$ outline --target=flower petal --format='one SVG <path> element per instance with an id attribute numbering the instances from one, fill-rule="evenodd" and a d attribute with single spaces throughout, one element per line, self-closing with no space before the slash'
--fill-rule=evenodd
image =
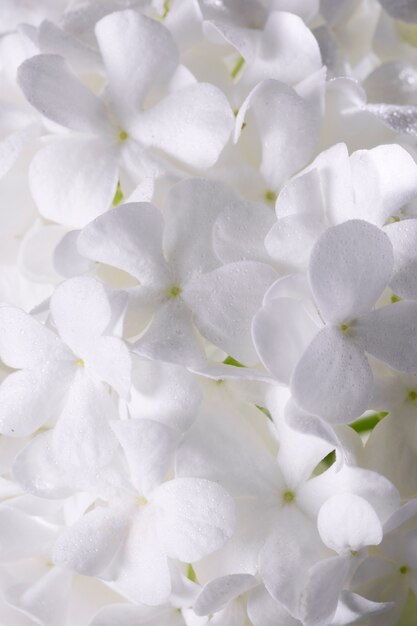
<path id="1" fill-rule="evenodd" d="M 111 204 L 117 184 L 117 159 L 115 150 L 104 145 L 97 139 L 75 137 L 71 138 L 58 139 L 42 148 L 35 156 L 29 169 L 29 182 L 32 194 L 42 216 L 50 220 L 72 228 L 80 228 L 105 211 Z"/>
<path id="2" fill-rule="evenodd" d="M 196 599 L 193 607 L 196 614 L 200 616 L 216 613 L 226 607 L 229 602 L 238 596 L 246 592 L 259 583 L 254 576 L 246 574 L 233 574 L 235 575 L 224 576 L 214 579 L 205 585 Z"/>
<path id="3" fill-rule="evenodd" d="M 355 326 L 354 333 L 363 349 L 396 370 L 402 372 L 415 372 L 417 368 L 417 303 L 402 301 L 378 309 L 361 318 Z"/>
<path id="4" fill-rule="evenodd" d="M 320 509 L 317 522 L 320 535 L 324 543 L 330 548 L 340 554 L 347 554 L 352 551 L 358 551 L 364 547 L 377 545 L 381 543 L 383 536 L 382 525 L 376 513 L 370 504 L 363 498 L 354 494 L 340 493 L 327 500 Z"/>
<path id="5" fill-rule="evenodd" d="M 38 517 L 32 517 L 19 510 L 3 504 L 0 508 L 0 528 L 2 539 L 0 553 L 0 558 L 1 562 L 13 561 L 41 555 L 49 552 L 55 540 L 57 532 L 55 527 L 47 522 Z"/>
<path id="6" fill-rule="evenodd" d="M 417 219 L 409 219 L 389 224 L 384 230 L 389 237 L 394 249 L 394 272 L 390 284 L 391 287 L 396 294 L 402 298 L 408 299 L 417 300 Z"/>
<path id="7" fill-rule="evenodd" d="M 374 602 L 352 592 L 343 590 L 340 594 L 337 609 L 332 621 L 332 626 L 348 626 L 369 617 L 375 616 L 386 611 L 395 605 L 391 602 Z"/>
<path id="8" fill-rule="evenodd" d="M 298 83 L 319 70 L 322 64 L 319 47 L 313 34 L 300 17 L 296 15 L 282 11 L 273 11 L 269 14 L 260 38 L 256 57 L 246 70 L 242 78 L 245 84 L 249 83 L 256 84 L 265 79 L 275 79 L 291 85 Z"/>
<path id="9" fill-rule="evenodd" d="M 382 227 L 389 217 L 398 215 L 402 207 L 417 196 L 417 165 L 412 157 L 403 147 L 394 144 L 378 146 L 370 150 L 359 150 L 353 153 L 350 158 L 351 172 L 356 205 L 354 216 L 368 221 Z"/>
<path id="10" fill-rule="evenodd" d="M 86 257 L 117 268 L 127 272 L 144 283 L 163 282 L 168 280 L 168 273 L 162 251 L 162 238 L 164 223 L 161 213 L 151 205 L 146 203 L 130 203 L 116 207 L 84 228 L 78 237 L 78 249 Z"/>
<path id="11" fill-rule="evenodd" d="M 300 598 L 300 619 L 305 626 L 325 626 L 330 622 L 336 611 L 339 596 L 346 581 L 349 570 L 349 559 L 342 557 L 334 557 L 321 560 L 310 569 L 305 587 Z"/>
<path id="12" fill-rule="evenodd" d="M 131 134 L 139 141 L 146 146 L 160 150 L 172 157 L 194 168 L 205 169 L 214 165 L 219 157 L 229 138 L 233 128 L 234 117 L 228 101 L 224 94 L 215 86 L 207 83 L 198 83 L 186 87 L 169 95 L 152 107 L 141 114 Z"/>
<path id="13" fill-rule="evenodd" d="M 13 586 L 6 591 L 7 602 L 14 606 L 35 620 L 36 624 L 42 624 L 42 626 L 56 626 L 62 624 L 61 620 L 70 596 L 72 583 L 72 574 L 57 567 L 52 567 L 42 576 L 38 578 L 26 588 L 22 589 L 22 585 Z"/>
<path id="14" fill-rule="evenodd" d="M 165 302 L 155 314 L 149 327 L 145 333 L 133 346 L 133 353 L 149 358 L 174 363 L 185 366 L 197 366 L 203 363 L 205 359 L 201 338 L 199 338 L 194 326 L 190 310 L 185 306 L 183 302 L 174 298 Z"/>
<path id="15" fill-rule="evenodd" d="M 277 626 L 278 623 L 281 626 L 299 626 L 300 622 L 292 616 L 281 604 L 274 600 L 263 586 L 259 586 L 249 594 L 247 606 L 248 616 L 253 626 Z"/>
<path id="16" fill-rule="evenodd" d="M 72 526 L 64 529 L 60 534 L 55 544 L 53 552 L 53 559 L 55 564 L 61 567 L 72 570 L 85 575 L 95 576 L 100 574 L 113 558 L 121 544 L 128 525 L 129 519 L 125 511 L 114 508 L 100 506 L 87 513 L 77 522 Z"/>
<path id="17" fill-rule="evenodd" d="M 277 277 L 276 272 L 268 265 L 250 261 L 243 261 L 229 264 L 197 277 L 188 282 L 184 290 L 184 299 L 193 311 L 195 324 L 205 338 L 224 350 L 239 361 L 249 365 L 257 362 L 257 356 L 253 346 L 251 335 L 251 325 L 253 317 L 260 307 L 265 293 Z"/>
<path id="18" fill-rule="evenodd" d="M 17 371 L 11 374 L 3 381 L 0 387 L 0 433 L 16 437 L 22 437 L 33 433 L 43 424 L 56 416 L 59 411 L 66 389 L 70 383 L 73 372 L 70 365 L 62 365 L 57 362 L 46 362 L 38 369 Z"/>
<path id="19" fill-rule="evenodd" d="M 278 189 L 286 180 L 290 176 L 306 164 L 312 156 L 317 144 L 320 130 L 320 121 L 313 105 L 301 97 L 289 86 L 275 80 L 265 80 L 255 87 L 242 105 L 236 119 L 235 141 L 237 141 L 248 110 L 252 109 L 259 131 L 262 147 L 262 159 L 260 170 L 270 188 L 274 190 Z"/>
<path id="20" fill-rule="evenodd" d="M 46 54 L 41 54 L 32 57 L 24 62 L 18 70 L 18 82 L 28 100 L 41 114 L 63 126 L 79 132 L 98 133 L 111 129 L 104 105 L 90 90 L 85 87 L 69 69 L 64 59 L 58 55 Z"/>
<path id="21" fill-rule="evenodd" d="M 186 280 L 190 275 L 211 270 L 219 266 L 219 260 L 214 251 L 212 239 L 213 225 L 220 211 L 235 198 L 234 193 L 224 184 L 204 179 L 193 178 L 184 180 L 173 186 L 169 191 L 163 214 L 165 225 L 163 240 L 163 246 L 166 257 L 175 267 L 182 281 Z"/>
<path id="22" fill-rule="evenodd" d="M 145 98 L 151 87 L 157 83 L 163 83 L 168 80 L 173 73 L 178 63 L 178 50 L 170 33 L 166 27 L 152 19 L 132 9 L 108 14 L 97 22 L 95 30 L 96 35 L 105 66 L 114 105 L 120 117 L 121 123 L 129 125 L 142 107 Z"/>
<path id="23" fill-rule="evenodd" d="M 390 280 L 394 262 L 392 246 L 387 236 L 378 228 L 362 220 L 352 220 L 333 227 L 324 232 L 315 244 L 311 256 L 309 270 L 309 278 L 319 310 L 326 321 L 337 324 L 368 313 Z"/>
<path id="24" fill-rule="evenodd" d="M 134 363 L 131 397 L 128 407 L 131 418 L 138 419 L 154 420 L 180 432 L 186 431 L 191 425 L 195 419 L 202 400 L 202 393 L 198 383 L 194 376 L 181 366 L 155 361 L 137 359 Z"/>
<path id="25" fill-rule="evenodd" d="M 204 479 L 190 478 L 177 478 L 160 486 L 155 493 L 154 502 L 158 511 L 157 522 L 159 536 L 165 547 L 169 556 L 187 562 L 196 561 L 220 548 L 233 534 L 235 523 L 234 501 L 220 485 Z"/>
<path id="26" fill-rule="evenodd" d="M 306 348 L 318 332 L 318 328 L 301 301 L 291 298 L 280 297 L 267 300 L 259 311 L 253 318 L 252 329 L 253 340 L 260 359 L 267 369 L 281 382 L 288 385 L 295 368 Z"/>
<path id="27" fill-rule="evenodd" d="M 42 367 L 46 362 L 61 359 L 68 359 L 71 355 L 54 332 L 34 318 L 17 307 L 0 306 L 0 355 L 3 362 L 10 367 L 16 369 Z"/>
<path id="28" fill-rule="evenodd" d="M 275 219 L 269 208 L 260 203 L 255 203 L 239 200 L 235 200 L 227 205 L 218 216 L 214 224 L 213 232 L 214 246 L 216 253 L 224 263 L 252 260 L 267 263 L 271 261 L 266 251 L 264 244 L 265 237 L 275 223 Z"/>
<path id="29" fill-rule="evenodd" d="M 296 401 L 305 411 L 310 412 L 333 423 L 347 423 L 359 417 L 369 406 L 373 390 L 373 375 L 363 350 L 350 339 L 345 337 L 339 329 L 329 328 L 323 328 L 311 343 L 304 353 L 296 367 L 291 380 L 291 389 Z"/>
<path id="30" fill-rule="evenodd" d="M 130 521 L 130 528 L 123 546 L 118 554 L 114 565 L 116 569 L 114 587 L 133 602 L 146 604 L 152 606 L 165 604 L 169 597 L 171 589 L 171 581 L 168 560 L 157 532 L 153 505 L 139 509 L 139 513 Z"/>
<path id="31" fill-rule="evenodd" d="M 122 446 L 126 457 L 130 472 L 130 476 L 133 484 L 140 494 L 147 497 L 164 479 L 173 461 L 173 456 L 178 440 L 178 434 L 170 427 L 155 421 L 144 419 L 133 419 L 121 421 L 112 421 L 111 426 Z"/>

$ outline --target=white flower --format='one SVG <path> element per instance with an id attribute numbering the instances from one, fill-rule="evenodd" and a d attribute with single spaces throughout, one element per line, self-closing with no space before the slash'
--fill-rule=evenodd
<path id="1" fill-rule="evenodd" d="M 250 336 L 250 326 L 253 315 L 260 306 L 263 295 L 276 277 L 274 270 L 266 264 L 249 261 L 222 265 L 213 250 L 211 231 L 219 210 L 234 197 L 223 185 L 198 179 L 180 182 L 171 189 L 165 208 L 161 211 L 149 204 L 128 204 L 117 207 L 84 228 L 78 239 L 78 246 L 81 253 L 90 258 L 123 270 L 138 280 L 141 284 L 131 290 L 132 312 L 136 335 L 151 319 L 151 323 L 133 348 L 140 355 L 190 366 L 202 365 L 205 357 L 195 326 L 205 338 L 242 362 L 252 364 L 257 360 Z"/>
<path id="2" fill-rule="evenodd" d="M 168 30 L 157 22 L 134 11 L 121 11 L 106 16 L 97 23 L 96 34 L 106 71 L 108 90 L 100 100 L 70 71 L 62 57 L 48 54 L 38 55 L 26 61 L 19 69 L 19 83 L 29 101 L 47 118 L 71 130 L 70 134 L 48 144 L 35 157 L 30 170 L 31 191 L 43 217 L 71 227 L 80 227 L 107 209 L 114 198 L 121 171 L 133 188 L 146 177 L 166 171 L 166 166 L 159 164 L 158 151 L 193 168 L 203 169 L 214 165 L 231 132 L 233 116 L 225 96 L 213 85 L 191 82 L 188 86 L 170 93 L 151 107 L 143 107 L 153 87 L 168 85 L 178 65 L 178 51 Z M 148 157 L 148 149 L 155 152 Z"/>
<path id="3" fill-rule="evenodd" d="M 373 374 L 365 354 L 369 353 L 396 370 L 410 372 L 417 370 L 417 309 L 414 303 L 404 301 L 372 311 L 376 302 L 391 278 L 394 262 L 392 246 L 387 236 L 375 226 L 361 220 L 351 220 L 327 230 L 319 238 L 312 251 L 309 268 L 309 280 L 317 307 L 316 312 L 304 305 L 300 296 L 280 297 L 280 280 L 268 293 L 262 310 L 255 316 L 253 326 L 254 340 L 262 361 L 279 380 L 290 385 L 295 400 L 304 409 L 332 422 L 348 422 L 358 417 L 369 407 L 373 391 Z"/>
<path id="4" fill-rule="evenodd" d="M 120 395 L 127 397 L 130 387 L 130 356 L 127 348 L 120 338 L 112 336 L 112 310 L 104 288 L 97 280 L 87 277 L 72 279 L 64 283 L 55 291 L 50 303 L 52 319 L 58 334 L 35 318 L 19 309 L 6 306 L 0 307 L 0 354 L 3 362 L 13 369 L 20 370 L 9 375 L 0 386 L 1 410 L 0 428 L 3 433 L 15 436 L 22 436 L 32 433 L 44 423 L 59 415 L 59 410 L 65 400 L 65 395 L 80 375 L 92 377 L 93 381 L 102 381 L 112 386 Z"/>

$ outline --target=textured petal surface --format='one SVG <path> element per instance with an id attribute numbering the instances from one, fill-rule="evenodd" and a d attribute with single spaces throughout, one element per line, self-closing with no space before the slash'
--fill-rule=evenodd
<path id="1" fill-rule="evenodd" d="M 304 410 L 309 411 L 333 423 L 348 423 L 361 415 L 369 406 L 373 390 L 373 375 L 363 350 L 350 339 L 345 337 L 339 329 L 325 328 L 314 339 L 304 353 L 296 367 L 291 380 L 291 389 L 296 401 Z"/>
<path id="2" fill-rule="evenodd" d="M 128 10 L 109 14 L 97 23 L 95 31 L 105 66 L 113 101 L 119 114 L 121 123 L 131 123 L 138 113 L 149 90 L 155 83 L 162 83 L 168 79 L 174 71 L 178 62 L 178 51 L 170 32 L 161 24 L 135 11 Z"/>
<path id="3" fill-rule="evenodd" d="M 257 579 L 253 576 L 245 574 L 237 574 L 218 578 L 205 585 L 195 601 L 194 610 L 197 615 L 206 615 L 215 613 L 226 607 L 229 602 L 238 596 L 246 592 L 258 584 Z"/>
<path id="4" fill-rule="evenodd" d="M 184 88 L 169 95 L 154 106 L 141 114 L 132 133 L 139 142 L 145 145 L 162 151 L 171 157 L 197 169 L 205 169 L 214 165 L 230 137 L 233 127 L 233 114 L 226 97 L 217 87 L 204 83 L 199 83 Z"/>
<path id="5" fill-rule="evenodd" d="M 390 285 L 394 292 L 402 298 L 408 299 L 417 300 L 417 219 L 409 219 L 391 224 L 386 227 L 385 231 L 389 237 L 394 249 L 394 270 Z"/>
<path id="6" fill-rule="evenodd" d="M 310 260 L 309 273 L 310 282 L 321 314 L 326 321 L 333 323 L 347 322 L 370 311 L 376 301 L 390 280 L 394 262 L 392 246 L 386 234 L 376 227 L 361 220 L 352 220 L 327 230 L 319 239 L 313 249 Z"/>
<path id="7" fill-rule="evenodd" d="M 317 520 L 319 533 L 324 543 L 330 548 L 341 554 L 347 554 L 351 551 L 358 551 L 364 547 L 381 543 L 383 536 L 382 525 L 371 505 L 364 499 L 353 494 L 338 494 L 326 501 L 321 508 Z"/>
<path id="8" fill-rule="evenodd" d="M 316 335 L 319 329 L 308 313 L 302 302 L 292 298 L 277 298 L 266 301 L 264 305 L 254 317 L 252 325 L 253 340 L 258 354 L 265 367 L 281 382 L 289 384 L 293 372 L 304 351 Z"/>
<path id="9" fill-rule="evenodd" d="M 187 284 L 184 293 L 184 299 L 193 311 L 195 324 L 203 335 L 213 343 L 241 362 L 248 364 L 256 363 L 257 357 L 251 340 L 251 325 L 253 317 L 260 307 L 265 293 L 275 280 L 277 276 L 273 268 L 265 264 L 248 261 L 244 261 L 226 265 L 194 279 Z"/>
<path id="10" fill-rule="evenodd" d="M 110 206 L 117 184 L 117 164 L 116 155 L 112 148 L 105 147 L 98 139 L 80 138 L 74 136 L 52 142 L 38 152 L 31 163 L 29 175 L 29 183 L 34 200 L 42 216 L 54 222 L 73 228 L 80 228 L 105 211 Z"/>
<path id="11" fill-rule="evenodd" d="M 363 349 L 396 370 L 404 372 L 413 372 L 417 370 L 417 303 L 401 301 L 373 311 L 359 320 L 355 328 L 355 333 Z"/>
<path id="12" fill-rule="evenodd" d="M 30 315 L 15 307 L 3 306 L 0 309 L 0 355 L 3 362 L 10 367 L 16 369 L 39 367 L 52 360 L 68 359 L 70 355 L 68 351 L 55 333 Z"/>
<path id="13" fill-rule="evenodd" d="M 98 133 L 110 130 L 110 124 L 107 119 L 104 106 L 98 98 L 82 84 L 68 68 L 63 58 L 58 55 L 36 55 L 24 62 L 19 69 L 19 84 L 28 100 L 39 112 L 55 122 L 76 131 L 91 133 Z"/>
<path id="14" fill-rule="evenodd" d="M 313 154 L 319 135 L 319 121 L 317 113 L 312 105 L 301 97 L 290 87 L 278 81 L 266 80 L 257 85 L 244 102 L 236 119 L 236 128 L 240 130 L 248 110 L 252 110 L 258 127 L 262 146 L 262 159 L 260 170 L 269 187 L 273 189 L 278 189 L 288 177 L 306 164 Z M 237 133 L 235 140 L 239 137 Z"/>
<path id="15" fill-rule="evenodd" d="M 111 560 L 121 543 L 128 524 L 128 518 L 120 510 L 104 507 L 98 507 L 86 514 L 74 525 L 64 530 L 60 535 L 54 547 L 53 556 L 55 564 L 89 576 L 99 574 Z"/>
<path id="16" fill-rule="evenodd" d="M 129 203 L 113 209 L 84 228 L 78 239 L 78 248 L 83 255 L 94 260 L 123 270 L 138 279 L 143 283 L 159 282 L 167 279 L 168 275 L 162 252 L 162 236 L 164 224 L 161 214 L 151 205 L 144 203 Z"/>
<path id="17" fill-rule="evenodd" d="M 197 560 L 223 546 L 226 541 L 232 536 L 235 524 L 234 502 L 224 489 L 216 483 L 207 480 L 191 478 L 179 478 L 165 483 L 159 487 L 155 494 L 154 502 L 158 510 L 158 534 L 166 549 L 169 556 L 188 562 Z"/>

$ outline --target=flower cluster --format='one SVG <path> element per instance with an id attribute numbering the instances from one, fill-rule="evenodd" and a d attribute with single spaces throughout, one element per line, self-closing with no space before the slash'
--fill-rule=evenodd
<path id="1" fill-rule="evenodd" d="M 415 626 L 417 618 L 417 8 L 414 0 L 0 0 L 0 624 L 10 626 Z"/>

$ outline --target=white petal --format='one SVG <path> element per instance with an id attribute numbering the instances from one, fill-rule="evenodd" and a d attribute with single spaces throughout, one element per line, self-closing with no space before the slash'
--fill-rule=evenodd
<path id="1" fill-rule="evenodd" d="M 307 347 L 316 335 L 319 329 L 311 318 L 302 302 L 293 298 L 280 297 L 265 301 L 264 305 L 254 317 L 252 325 L 253 340 L 258 354 L 265 367 L 281 382 L 289 384 L 292 373 Z"/>
<path id="2" fill-rule="evenodd" d="M 417 107 L 412 105 L 380 104 L 369 104 L 363 109 L 373 115 L 387 127 L 391 130 L 400 135 L 410 135 L 416 138 L 417 134 Z"/>
<path id="3" fill-rule="evenodd" d="M 65 403 L 57 423 L 52 432 L 51 446 L 59 465 L 64 467 L 70 482 L 72 477 L 74 484 L 78 477 L 83 481 L 94 483 L 97 473 L 112 461 L 118 447 L 118 442 L 110 427 L 110 420 L 118 418 L 118 412 L 115 403 L 104 386 L 95 384 L 82 372 L 76 377 L 65 399 Z"/>
<path id="4" fill-rule="evenodd" d="M 71 230 L 70 232 L 66 231 L 64 235 L 60 240 L 53 253 L 53 265 L 55 270 L 61 277 L 68 278 L 86 273 L 92 268 L 92 263 L 79 254 L 77 246 L 78 238 L 80 231 L 78 230 Z"/>
<path id="5" fill-rule="evenodd" d="M 383 474 L 399 488 L 403 498 L 413 497 L 417 491 L 417 461 L 414 442 L 415 430 L 410 423 L 402 423 L 402 428 L 398 428 L 398 414 L 394 413 L 385 417 L 372 431 L 366 445 L 366 466 Z"/>
<path id="6" fill-rule="evenodd" d="M 297 499 L 302 507 L 313 517 L 317 516 L 320 508 L 330 497 L 343 493 L 353 493 L 365 499 L 373 508 L 382 521 L 388 518 L 398 508 L 400 501 L 400 496 L 398 491 L 390 481 L 376 472 L 345 464 L 338 469 L 333 465 L 320 475 L 314 477 L 299 487 L 297 494 Z"/>
<path id="7" fill-rule="evenodd" d="M 349 626 L 365 618 L 381 614 L 394 606 L 393 602 L 374 602 L 357 594 L 347 591 L 342 591 L 340 595 L 336 612 L 330 626 Z"/>
<path id="8" fill-rule="evenodd" d="M 278 623 L 281 626 L 299 626 L 300 622 L 290 615 L 286 609 L 282 605 L 272 598 L 263 586 L 259 586 L 249 594 L 247 608 L 248 616 L 254 626 L 277 626 Z"/>
<path id="9" fill-rule="evenodd" d="M 316 454 L 325 446 L 323 453 L 313 467 L 309 468 L 309 456 L 300 458 L 297 463 L 292 462 L 287 464 L 293 473 L 298 468 L 305 470 L 311 469 L 310 473 L 302 478 L 307 479 L 318 464 L 326 455 L 333 450 L 337 451 L 336 462 L 336 466 L 340 467 L 342 462 L 353 462 L 352 456 L 336 433 L 334 427 L 319 417 L 310 414 L 300 409 L 293 400 L 290 400 L 285 407 L 285 420 L 290 425 L 291 429 L 301 434 L 308 435 L 321 441 L 322 446 L 311 446 L 310 451 L 312 464 L 316 459 Z"/>
<path id="10" fill-rule="evenodd" d="M 317 559 L 319 555 L 318 550 L 319 538 L 313 525 L 298 509 L 292 507 L 286 509 L 276 521 L 273 534 L 268 538 L 259 555 L 259 574 L 267 589 L 274 599 L 279 602 L 292 614 L 297 617 L 299 609 L 299 598 L 305 582 L 309 568 Z"/>
<path id="11" fill-rule="evenodd" d="M 16 307 L 2 306 L 0 310 L 0 355 L 3 362 L 10 367 L 15 369 L 43 367 L 47 361 L 69 358 L 69 353 L 56 334 L 33 317 Z"/>
<path id="12" fill-rule="evenodd" d="M 94 616 L 91 622 L 87 626 L 115 626 L 115 624 L 123 624 L 123 626 L 161 626 L 162 623 L 165 626 L 183 626 L 184 622 L 180 613 L 176 608 L 166 607 L 153 608 L 129 604 L 112 604 L 104 607 Z"/>
<path id="13" fill-rule="evenodd" d="M 0 553 L 0 560 L 3 562 L 19 560 L 39 555 L 39 556 L 49 552 L 56 537 L 56 528 L 47 522 L 37 517 L 31 517 L 23 512 L 6 505 L 2 505 L 0 509 L 0 529 L 2 537 Z"/>
<path id="14" fill-rule="evenodd" d="M 21 270 L 28 278 L 36 282 L 49 283 L 55 284 L 60 281 L 61 277 L 54 269 L 53 260 L 53 255 L 58 243 L 68 230 L 60 225 L 44 225 L 36 224 L 27 233 L 22 242 L 19 251 L 18 265 Z"/>
<path id="15" fill-rule="evenodd" d="M 388 225 L 384 230 L 389 237 L 394 249 L 394 270 L 390 285 L 394 292 L 402 298 L 408 299 L 417 300 L 417 219 L 408 219 Z"/>
<path id="16" fill-rule="evenodd" d="M 337 494 L 327 500 L 320 509 L 317 522 L 320 535 L 326 545 L 340 554 L 347 554 L 351 551 L 358 551 L 364 547 L 377 545 L 382 542 L 383 534 L 381 523 L 372 506 L 364 499 L 353 494 Z"/>
<path id="17" fill-rule="evenodd" d="M 370 150 L 360 150 L 351 154 L 350 161 L 352 176 L 352 181 L 355 197 L 355 216 L 371 222 L 382 227 L 389 217 L 397 215 L 403 206 L 417 196 L 417 165 L 412 157 L 403 147 L 394 144 L 378 146 Z"/>
<path id="18" fill-rule="evenodd" d="M 36 431 L 39 427 L 50 419 L 55 417 L 59 411 L 63 397 L 72 377 L 72 368 L 53 361 L 44 363 L 40 369 L 24 370 L 12 373 L 3 381 L 0 387 L 0 433 L 20 437 L 29 435 Z"/>
<path id="19" fill-rule="evenodd" d="M 258 584 L 257 579 L 253 576 L 246 574 L 234 574 L 236 575 L 225 576 L 217 578 L 205 585 L 196 599 L 193 608 L 197 615 L 208 615 L 219 611 L 226 607 L 229 602 Z"/>
<path id="20" fill-rule="evenodd" d="M 326 321 L 333 323 L 340 323 L 362 315 L 370 311 L 376 301 L 390 280 L 394 262 L 392 246 L 387 236 L 378 228 L 361 220 L 352 220 L 328 229 L 318 240 L 311 254 L 309 270 L 309 277 L 319 310 Z"/>
<path id="21" fill-rule="evenodd" d="M 105 66 L 114 104 L 121 118 L 122 123 L 128 123 L 137 115 L 150 88 L 157 83 L 163 83 L 173 74 L 178 62 L 178 51 L 170 32 L 161 24 L 133 10 L 127 10 L 108 14 L 98 22 L 95 29 L 96 35 Z"/>
<path id="22" fill-rule="evenodd" d="M 182 301 L 175 298 L 164 303 L 155 315 L 149 328 L 146 332 L 133 346 L 133 352 L 145 357 L 186 366 L 199 366 L 205 359 L 201 341 L 194 327 L 191 312 Z"/>
<path id="23" fill-rule="evenodd" d="M 235 358 L 240 362 L 247 364 L 254 364 L 257 360 L 251 337 L 251 325 L 254 315 L 260 308 L 264 294 L 277 277 L 275 271 L 269 265 L 248 261 L 243 261 L 226 265 L 201 276 L 195 278 L 187 284 L 184 290 L 184 299 L 193 311 L 194 315 L 194 321 L 203 336 Z"/>
<path id="24" fill-rule="evenodd" d="M 133 382 L 131 392 L 131 399 L 128 406 L 130 415 L 134 418 L 138 418 L 157 421 L 180 432 L 187 430 L 194 421 L 202 399 L 202 394 L 199 386 L 194 376 L 181 366 L 153 361 L 146 360 L 140 361 L 136 359 L 133 372 Z"/>
<path id="25" fill-rule="evenodd" d="M 20 585 L 8 589 L 6 593 L 7 601 L 35 620 L 37 624 L 42 624 L 42 626 L 58 626 L 62 624 L 62 617 L 66 612 L 65 610 L 70 596 L 72 584 L 72 574 L 57 567 L 52 567 L 42 576 L 36 579 L 33 583 L 23 590 Z"/>
<path id="26" fill-rule="evenodd" d="M 173 461 L 173 456 L 178 440 L 178 434 L 168 426 L 155 421 L 144 419 L 132 419 L 121 421 L 113 421 L 111 425 L 123 448 L 129 468 L 132 482 L 141 495 L 147 496 L 163 481 Z"/>
<path id="27" fill-rule="evenodd" d="M 349 569 L 349 560 L 343 557 L 335 557 L 333 558 L 323 559 L 314 565 L 309 572 L 307 582 L 300 599 L 300 617 L 305 626 L 326 626 L 335 614 L 339 595 L 345 583 Z"/>
<path id="28" fill-rule="evenodd" d="M 313 245 L 326 226 L 324 221 L 314 213 L 305 213 L 291 215 L 278 219 L 265 238 L 265 246 L 271 257 L 285 268 L 289 267 L 304 268 L 308 263 Z"/>
<path id="29" fill-rule="evenodd" d="M 122 549 L 117 556 L 115 565 L 116 567 L 115 588 L 132 601 L 136 603 L 142 603 L 153 606 L 163 604 L 167 602 L 171 589 L 170 571 L 168 564 L 168 560 L 157 532 L 153 506 L 151 505 L 140 509 L 131 521 L 130 528 Z"/>
<path id="30" fill-rule="evenodd" d="M 192 274 L 211 270 L 219 265 L 219 260 L 214 251 L 212 239 L 213 225 L 220 211 L 236 197 L 233 193 L 225 184 L 203 179 L 194 178 L 184 180 L 173 186 L 168 193 L 166 205 L 163 211 L 165 225 L 163 241 L 163 246 L 166 257 L 175 267 L 182 280 L 186 280 Z"/>
<path id="31" fill-rule="evenodd" d="M 217 254 L 224 263 L 228 263 L 246 260 L 252 260 L 269 263 L 270 259 L 266 251 L 264 244 L 265 237 L 275 222 L 275 218 L 268 207 L 263 204 L 237 200 L 228 204 L 226 208 L 221 212 L 215 222 L 213 230 L 214 247 Z"/>
<path id="32" fill-rule="evenodd" d="M 259 131 L 262 147 L 262 159 L 260 170 L 270 188 L 274 190 L 279 188 L 286 179 L 306 164 L 311 157 L 318 141 L 320 126 L 318 115 L 312 105 L 301 97 L 290 87 L 278 81 L 266 80 L 257 85 L 242 105 L 236 119 L 236 125 L 235 142 L 237 140 L 248 110 L 252 108 Z"/>
<path id="33" fill-rule="evenodd" d="M 30 58 L 21 65 L 18 72 L 18 78 L 19 84 L 29 102 L 43 115 L 55 122 L 79 132 L 100 133 L 110 128 L 104 106 L 98 98 L 80 82 L 76 76 L 69 70 L 63 58 L 57 55 L 41 54 Z"/>
<path id="34" fill-rule="evenodd" d="M 355 326 L 355 334 L 364 350 L 368 352 L 394 369 L 403 372 L 413 372 L 417 370 L 417 303 L 402 301 L 378 309 L 361 318 Z"/>
<path id="35" fill-rule="evenodd" d="M 35 156 L 29 169 L 29 182 L 32 194 L 42 216 L 50 220 L 72 228 L 80 228 L 105 211 L 111 204 L 117 184 L 117 166 L 116 155 L 112 147 L 105 146 L 97 139 L 81 138 L 72 138 L 58 139 L 42 148 Z"/>
<path id="36" fill-rule="evenodd" d="M 269 15 L 260 38 L 256 57 L 245 72 L 243 78 L 244 83 L 250 82 L 254 84 L 269 78 L 279 80 L 284 83 L 293 85 L 308 77 L 322 66 L 319 47 L 315 38 L 301 18 L 293 14 L 279 11 L 273 11 Z"/>
<path id="37" fill-rule="evenodd" d="M 216 86 L 205 83 L 199 83 L 184 88 L 169 95 L 154 106 L 141 114 L 132 133 L 137 140 L 146 146 L 161 150 L 168 155 L 194 168 L 205 169 L 214 165 L 232 133 L 234 117 L 226 96 Z"/>
<path id="38" fill-rule="evenodd" d="M 30 123 L 25 127 L 11 132 L 5 137 L 0 140 L 0 178 L 3 178 L 16 161 L 26 144 L 37 137 L 40 131 L 38 125 L 34 123 Z"/>
<path id="39" fill-rule="evenodd" d="M 285 417 L 279 414 L 279 410 L 275 411 L 270 399 L 272 394 L 269 394 L 268 407 L 271 412 L 277 431 L 277 436 L 280 443 L 277 456 L 277 461 L 289 489 L 296 491 L 298 485 L 309 479 L 313 471 L 324 457 L 336 448 L 338 449 L 341 444 L 331 427 L 321 420 L 307 415 L 290 399 L 285 406 Z M 322 434 L 323 430 L 327 439 L 322 436 L 318 437 L 318 433 Z M 303 454 L 299 454 L 298 450 L 303 450 Z M 328 428 L 329 434 L 327 434 L 326 425 Z M 307 423 L 306 428 L 302 428 Z"/>
<path id="40" fill-rule="evenodd" d="M 125 512 L 107 507 L 98 507 L 85 514 L 76 524 L 63 530 L 55 544 L 53 552 L 53 559 L 55 564 L 85 575 L 99 575 L 113 558 L 121 544 L 128 525 L 129 520 Z"/>
<path id="41" fill-rule="evenodd" d="M 52 447 L 52 440 L 53 430 L 39 434 L 30 441 L 16 457 L 12 467 L 13 477 L 26 492 L 37 496 L 40 498 L 64 498 L 69 496 L 73 491 L 73 487 L 69 487 L 59 466 Z"/>
<path id="42" fill-rule="evenodd" d="M 63 341 L 70 346 L 74 353 L 85 352 L 91 341 L 92 336 L 98 337 L 103 334 L 110 323 L 111 317 L 111 307 L 104 286 L 98 281 L 90 276 L 72 278 L 60 284 L 56 289 L 50 301 L 50 308 L 54 323 Z"/>
<path id="43" fill-rule="evenodd" d="M 373 390 L 373 375 L 363 350 L 355 344 L 353 340 L 345 337 L 339 329 L 325 328 L 315 338 L 304 353 L 293 374 L 291 381 L 291 389 L 296 401 L 305 411 L 310 412 L 333 423 L 348 423 L 361 415 L 369 406 Z"/>
<path id="44" fill-rule="evenodd" d="M 168 279 L 168 274 L 162 252 L 162 236 L 164 224 L 161 213 L 151 205 L 144 203 L 131 203 L 116 207 L 84 228 L 78 239 L 78 249 L 86 257 L 117 268 L 127 272 L 144 283 L 160 282 Z"/>
<path id="45" fill-rule="evenodd" d="M 221 486 L 208 480 L 193 478 L 177 478 L 160 486 L 155 493 L 154 502 L 158 510 L 158 533 L 170 557 L 179 559 L 186 562 L 192 562 L 198 560 L 223 546 L 226 541 L 232 537 L 235 524 L 235 513 L 233 500 Z"/>
<path id="46" fill-rule="evenodd" d="M 176 475 L 202 477 L 223 485 L 232 496 L 244 498 L 249 495 L 258 503 L 258 498 L 266 499 L 275 498 L 276 492 L 284 489 L 283 478 L 277 469 L 274 453 L 270 451 L 259 428 L 262 423 L 258 408 L 245 409 L 242 402 L 236 407 L 229 402 L 225 403 L 225 395 L 220 395 L 219 400 L 208 407 L 204 405 L 191 429 L 187 432 L 177 451 L 176 458 Z"/>

